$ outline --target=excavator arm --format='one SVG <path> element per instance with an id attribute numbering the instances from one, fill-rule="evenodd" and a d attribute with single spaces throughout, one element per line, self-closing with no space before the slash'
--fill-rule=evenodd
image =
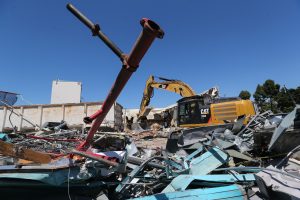
<path id="1" fill-rule="evenodd" d="M 149 104 L 152 97 L 154 88 L 166 90 L 171 92 L 175 92 L 183 97 L 188 97 L 196 95 L 196 94 L 190 86 L 183 82 L 179 80 L 173 80 L 162 78 L 158 78 L 163 81 L 159 82 L 155 81 L 154 76 L 150 75 L 147 81 L 146 80 L 146 85 L 143 93 L 143 97 L 140 106 L 138 117 L 139 118 L 145 115 L 146 108 Z"/>

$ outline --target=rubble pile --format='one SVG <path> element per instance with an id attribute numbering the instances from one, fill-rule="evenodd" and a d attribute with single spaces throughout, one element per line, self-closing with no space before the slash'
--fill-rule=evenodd
<path id="1" fill-rule="evenodd" d="M 166 145 L 149 148 L 135 145 L 136 137 L 123 133 L 111 133 L 97 132 L 91 145 L 85 152 L 76 149 L 81 142 L 85 140 L 88 131 L 71 130 L 66 127 L 46 128 L 37 132 L 1 134 L 0 149 L 1 154 L 0 179 L 1 187 L 6 189 L 3 195 L 11 189 L 21 185 L 29 191 L 36 187 L 46 190 L 56 190 L 55 197 L 50 194 L 51 198 L 92 199 L 127 199 L 131 198 L 146 199 L 178 199 L 184 196 L 188 199 L 194 197 L 198 198 L 215 199 L 227 197 L 239 199 L 299 199 L 300 179 L 300 145 L 299 141 L 300 129 L 294 126 L 295 112 L 285 115 L 275 115 L 270 112 L 254 115 L 247 125 L 243 125 L 244 115 L 235 122 L 217 126 L 203 127 L 188 129 L 164 129 L 169 136 L 168 138 L 159 138 L 166 140 Z M 280 132 L 279 136 L 274 134 L 285 124 L 291 124 L 288 128 Z M 281 145 L 283 141 L 290 144 L 286 147 L 275 148 Z M 149 138 L 138 137 L 139 141 L 148 140 Z M 274 133 L 270 136 L 266 136 L 269 132 Z M 149 139 L 155 143 L 154 137 Z M 270 146 L 273 150 L 268 150 Z M 295 110 L 299 109 L 298 105 Z"/>

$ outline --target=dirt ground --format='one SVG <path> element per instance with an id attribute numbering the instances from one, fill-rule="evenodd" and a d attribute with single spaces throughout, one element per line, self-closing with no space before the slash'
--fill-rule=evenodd
<path id="1" fill-rule="evenodd" d="M 152 138 L 150 139 L 138 139 L 134 140 L 135 143 L 137 147 L 142 148 L 153 149 L 160 148 L 165 149 L 167 141 L 167 138 Z"/>

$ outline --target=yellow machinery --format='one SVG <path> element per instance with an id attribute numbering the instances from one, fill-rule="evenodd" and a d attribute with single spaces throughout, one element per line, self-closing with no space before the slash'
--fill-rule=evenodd
<path id="1" fill-rule="evenodd" d="M 154 88 L 166 90 L 177 93 L 183 97 L 188 97 L 196 95 L 196 94 L 190 86 L 179 80 L 172 80 L 159 77 L 159 79 L 163 82 L 159 82 L 155 81 L 154 76 L 152 75 L 151 74 L 146 82 L 146 85 L 144 91 L 142 100 L 140 105 L 140 109 L 138 115 L 139 118 L 146 115 L 145 112 L 146 112 L 146 108 L 149 104 L 152 97 L 153 96 Z"/>
<path id="2" fill-rule="evenodd" d="M 250 116 L 255 115 L 255 109 L 253 103 L 249 100 L 242 100 L 239 98 L 218 98 L 218 91 L 215 87 L 198 95 L 197 95 L 190 86 L 183 82 L 179 80 L 172 80 L 163 78 L 159 78 L 162 82 L 155 81 L 154 76 L 151 75 L 147 80 L 145 89 L 143 95 L 138 116 L 138 119 L 145 118 L 147 114 L 146 109 L 150 102 L 151 97 L 153 96 L 153 92 L 154 88 L 162 89 L 177 93 L 183 97 L 183 98 L 177 101 L 177 125 L 180 127 L 195 127 L 217 125 L 223 124 L 227 122 L 232 122 L 240 116 L 245 115 L 246 117 L 244 123 L 246 124 L 249 120 Z"/>
<path id="3" fill-rule="evenodd" d="M 231 122 L 235 120 L 240 116 L 245 115 L 246 117 L 244 121 L 244 124 L 248 123 L 250 117 L 255 115 L 255 109 L 253 103 L 249 100 L 242 100 L 238 98 L 223 98 L 215 99 L 209 104 L 205 104 L 202 96 L 195 95 L 191 97 L 183 98 L 178 101 L 177 124 L 180 127 L 198 127 L 205 126 L 218 125 L 223 124 L 227 122 Z"/>

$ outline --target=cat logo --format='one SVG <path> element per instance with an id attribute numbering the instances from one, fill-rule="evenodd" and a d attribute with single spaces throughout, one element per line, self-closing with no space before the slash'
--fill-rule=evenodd
<path id="1" fill-rule="evenodd" d="M 201 114 L 205 114 L 203 115 L 208 114 L 209 114 L 209 108 L 204 108 L 206 109 L 201 109 L 200 113 L 201 111 Z"/>

